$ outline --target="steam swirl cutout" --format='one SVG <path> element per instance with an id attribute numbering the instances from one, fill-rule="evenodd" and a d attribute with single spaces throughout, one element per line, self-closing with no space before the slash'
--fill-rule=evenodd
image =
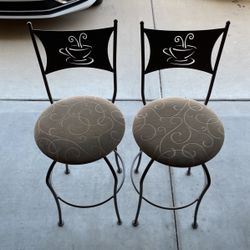
<path id="1" fill-rule="evenodd" d="M 80 34 L 78 39 L 74 36 L 72 36 L 72 35 L 68 37 L 68 40 L 70 43 L 74 43 L 75 42 L 77 46 L 77 47 L 82 48 L 83 46 L 83 45 L 82 41 L 87 39 L 87 34 L 83 32 L 81 33 Z"/>
<path id="2" fill-rule="evenodd" d="M 184 43 L 184 48 L 187 48 L 187 40 L 190 39 L 188 40 L 193 40 L 194 38 L 194 34 L 192 33 L 188 33 L 185 38 Z"/>
<path id="3" fill-rule="evenodd" d="M 174 39 L 175 42 L 177 43 L 181 42 L 182 46 L 184 46 L 183 38 L 180 36 L 176 36 Z"/>

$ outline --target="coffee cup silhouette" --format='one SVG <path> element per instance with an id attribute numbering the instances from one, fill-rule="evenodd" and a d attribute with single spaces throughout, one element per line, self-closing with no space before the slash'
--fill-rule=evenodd
<path id="1" fill-rule="evenodd" d="M 79 47 L 75 45 L 72 45 L 74 46 L 64 48 L 64 51 L 60 51 L 62 52 L 70 57 L 74 60 L 76 60 L 80 61 L 86 59 L 88 57 L 92 50 L 92 47 L 87 45 L 83 45 L 82 47 Z"/>
<path id="2" fill-rule="evenodd" d="M 195 53 L 196 47 L 189 45 L 186 48 L 182 46 L 178 45 L 177 45 L 174 47 L 166 48 L 162 51 L 166 54 L 172 57 L 176 60 L 180 61 L 184 61 L 188 59 L 190 57 Z"/>

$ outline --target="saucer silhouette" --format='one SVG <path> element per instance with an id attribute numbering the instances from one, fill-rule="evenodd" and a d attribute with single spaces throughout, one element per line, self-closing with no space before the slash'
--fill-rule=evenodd
<path id="1" fill-rule="evenodd" d="M 67 62 L 74 65 L 88 65 L 94 62 L 94 59 L 90 57 L 80 59 L 76 59 L 71 57 L 67 59 Z"/>

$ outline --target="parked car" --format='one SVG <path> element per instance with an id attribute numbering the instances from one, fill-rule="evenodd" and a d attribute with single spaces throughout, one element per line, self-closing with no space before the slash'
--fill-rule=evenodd
<path id="1" fill-rule="evenodd" d="M 0 19 L 40 19 L 51 18 L 63 15 L 88 8 L 97 5 L 101 4 L 104 0 L 0 0 Z"/>

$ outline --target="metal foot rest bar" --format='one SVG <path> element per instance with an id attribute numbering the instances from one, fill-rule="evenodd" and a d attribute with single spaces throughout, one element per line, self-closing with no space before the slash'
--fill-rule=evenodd
<path id="1" fill-rule="evenodd" d="M 208 170 L 205 164 L 202 164 L 202 168 L 203 168 L 205 180 L 204 187 L 200 195 L 193 201 L 185 205 L 176 207 L 172 207 L 162 206 L 155 203 L 151 201 L 147 198 L 143 196 L 143 183 L 146 175 L 152 165 L 154 161 L 152 158 L 149 163 L 145 169 L 140 179 L 140 191 L 135 184 L 134 175 L 139 173 L 139 166 L 141 162 L 141 160 L 142 152 L 139 152 L 133 161 L 130 173 L 130 176 L 132 184 L 135 190 L 139 195 L 139 200 L 137 212 L 135 219 L 132 223 L 134 227 L 135 226 L 139 225 L 138 220 L 139 214 L 140 212 L 142 199 L 153 206 L 154 206 L 161 209 L 170 210 L 178 210 L 186 208 L 196 203 L 197 203 L 195 209 L 194 216 L 194 220 L 192 226 L 195 230 L 198 227 L 197 218 L 199 206 L 202 199 L 209 187 L 211 183 L 211 178 Z M 135 167 L 137 159 L 138 159 L 137 165 L 135 169 Z"/>
<path id="2" fill-rule="evenodd" d="M 124 163 L 118 152 L 115 150 L 114 152 L 117 165 L 117 172 L 122 174 L 122 176 L 119 186 L 118 183 L 118 179 L 115 171 L 109 160 L 105 157 L 104 158 L 105 161 L 109 167 L 111 171 L 114 178 L 114 191 L 113 195 L 101 202 L 95 204 L 89 205 L 80 205 L 71 203 L 65 200 L 58 195 L 53 187 L 52 182 L 52 173 L 55 166 L 57 162 L 53 161 L 48 170 L 46 178 L 46 183 L 52 193 L 57 205 L 58 215 L 59 219 L 58 226 L 63 226 L 64 223 L 62 219 L 62 214 L 61 210 L 60 201 L 70 206 L 78 208 L 93 208 L 102 205 L 106 203 L 112 199 L 114 199 L 114 203 L 117 217 L 118 219 L 117 223 L 119 226 L 122 222 L 120 218 L 119 212 L 116 199 L 116 195 L 118 194 L 124 183 L 125 177 L 125 170 Z"/>

